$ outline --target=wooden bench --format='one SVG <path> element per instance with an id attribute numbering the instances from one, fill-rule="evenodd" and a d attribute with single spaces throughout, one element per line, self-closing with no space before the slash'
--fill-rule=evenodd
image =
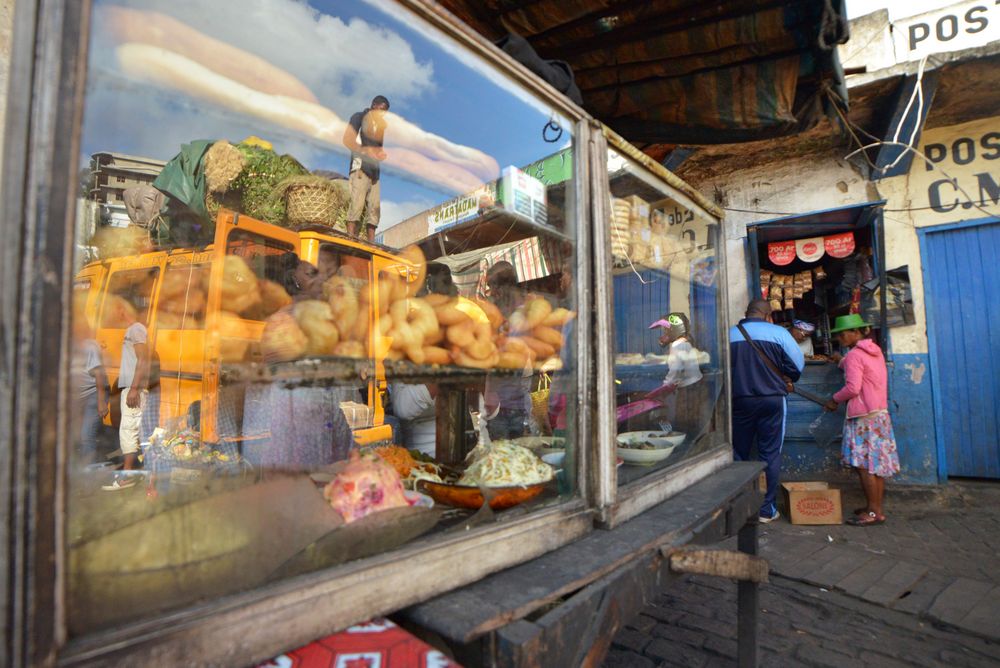
<path id="1" fill-rule="evenodd" d="M 756 484 L 763 465 L 755 462 L 734 463 L 612 530 L 596 530 L 575 543 L 400 612 L 397 616 L 402 624 L 436 634 L 454 653 L 457 660 L 470 668 L 475 666 L 528 667 L 600 665 L 614 635 L 679 574 L 671 569 L 669 557 L 688 545 L 714 543 L 738 534 L 739 551 L 756 556 L 758 511 L 762 498 Z M 757 581 L 741 580 L 739 589 L 739 666 L 751 666 L 756 664 Z M 681 561 L 696 571 L 710 573 L 718 559 L 699 560 L 697 555 Z M 766 578 L 766 565 L 741 558 Z M 723 569 L 726 576 L 733 577 L 733 568 Z M 706 562 L 705 569 L 698 570 L 699 561 Z"/>

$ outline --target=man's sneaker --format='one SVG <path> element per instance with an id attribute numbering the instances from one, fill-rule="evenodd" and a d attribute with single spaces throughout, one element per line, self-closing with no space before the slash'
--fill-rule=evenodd
<path id="1" fill-rule="evenodd" d="M 766 524 L 774 521 L 780 518 L 780 513 L 776 508 L 773 515 L 769 516 L 763 515 L 759 515 L 758 519 L 760 523 Z"/>
<path id="2" fill-rule="evenodd" d="M 133 487 L 138 483 L 139 477 L 138 475 L 130 475 L 122 473 L 116 473 L 111 483 L 102 486 L 102 490 L 107 491 L 119 491 Z"/>

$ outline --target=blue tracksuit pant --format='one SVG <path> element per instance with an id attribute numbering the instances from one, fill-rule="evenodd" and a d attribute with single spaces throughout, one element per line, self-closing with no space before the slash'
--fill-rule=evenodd
<path id="1" fill-rule="evenodd" d="M 775 500 L 780 477 L 782 445 L 785 431 L 786 407 L 786 400 L 785 396 L 741 397 L 733 399 L 732 416 L 734 456 L 737 461 L 749 461 L 753 442 L 757 441 L 757 459 L 766 463 L 766 472 L 767 489 L 765 499 L 760 511 L 760 515 L 770 517 L 776 512 Z"/>

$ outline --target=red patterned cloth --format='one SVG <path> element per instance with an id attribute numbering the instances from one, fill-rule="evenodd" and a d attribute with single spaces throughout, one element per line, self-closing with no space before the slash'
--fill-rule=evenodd
<path id="1" fill-rule="evenodd" d="M 257 668 L 462 668 L 458 664 L 386 619 L 375 619 L 366 623 L 353 626 L 342 632 L 331 635 L 277 657 L 270 661 L 259 664 Z"/>

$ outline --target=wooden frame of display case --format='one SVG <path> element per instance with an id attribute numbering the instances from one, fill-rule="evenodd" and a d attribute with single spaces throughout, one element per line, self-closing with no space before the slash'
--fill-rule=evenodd
<path id="1" fill-rule="evenodd" d="M 723 417 L 726 439 L 705 452 L 675 465 L 664 468 L 626 485 L 618 488 L 613 445 L 616 437 L 615 411 L 604 409 L 597 413 L 597 442 L 610 444 L 598 451 L 599 491 L 594 495 L 595 507 L 599 509 L 601 527 L 612 528 L 645 511 L 732 462 L 730 414 L 727 409 Z M 723 212 L 694 189 L 608 128 L 604 127 L 605 148 L 599 157 L 595 155 L 594 182 L 603 182 L 602 195 L 591 202 L 594 219 L 594 239 L 610 239 L 606 166 L 608 148 L 614 148 L 662 183 L 677 201 L 721 226 Z M 596 351 L 598 406 L 615 407 L 613 346 L 611 254 L 609 244 L 595 243 L 595 290 L 598 295 L 596 327 L 602 343 Z M 728 345 L 720 345 L 720 366 L 724 375 L 723 391 L 728 392 L 730 378 Z M 722 306 L 729 303 L 724 259 L 718 262 L 718 281 Z M 724 239 L 719 235 L 719 251 L 724 256 Z"/>
<path id="2" fill-rule="evenodd" d="M 0 664 L 12 666 L 177 663 L 248 664 L 348 625 L 410 605 L 564 546 L 594 530 L 596 525 L 612 526 L 648 508 L 730 460 L 722 446 L 703 457 L 663 471 L 624 489 L 616 488 L 611 417 L 610 293 L 609 252 L 603 241 L 607 225 L 607 144 L 612 143 L 701 209 L 718 219 L 720 213 L 688 186 L 605 129 L 580 109 L 440 7 L 424 0 L 399 0 L 400 10 L 423 20 L 573 121 L 577 156 L 572 196 L 576 226 L 575 290 L 582 317 L 578 318 L 576 428 L 579 445 L 578 498 L 524 516 L 431 541 L 419 541 L 387 553 L 181 609 L 124 626 L 69 640 L 67 631 L 65 527 L 69 417 L 60 407 L 68 400 L 70 295 L 74 237 L 74 183 L 80 140 L 91 3 L 56 0 L 19 0 L 16 7 L 2 174 L 3 240 L 0 252 L 0 476 L 9 491 L 0 498 L 0 568 L 5 576 L 0 579 Z"/>

